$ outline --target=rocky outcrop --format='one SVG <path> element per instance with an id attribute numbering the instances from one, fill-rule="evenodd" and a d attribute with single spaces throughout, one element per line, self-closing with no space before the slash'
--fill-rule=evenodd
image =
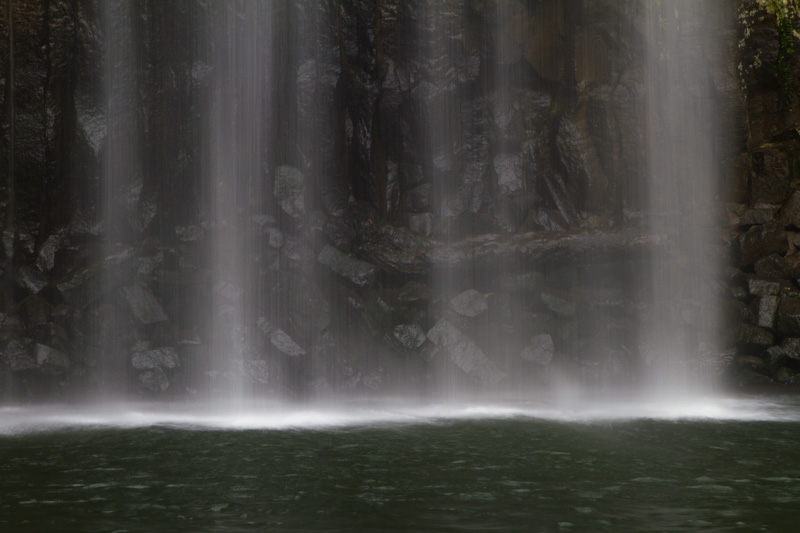
<path id="1" fill-rule="evenodd" d="M 692 293 L 692 272 L 664 273 L 658 262 L 675 248 L 672 235 L 652 235 L 641 177 L 646 174 L 643 3 L 617 1 L 277 1 L 252 9 L 263 30 L 252 63 L 260 74 L 216 111 L 218 123 L 232 126 L 216 136 L 237 135 L 235 124 L 258 124 L 257 165 L 238 160 L 227 177 L 209 169 L 208 109 L 231 75 L 214 60 L 215 49 L 247 50 L 246 17 L 227 16 L 231 3 L 142 1 L 105 22 L 96 2 L 55 0 L 41 4 L 17 2 L 16 195 L 2 204 L 15 214 L 14 228 L 2 227 L 0 329 L 0 395 L 76 394 L 106 386 L 152 394 L 187 394 L 239 378 L 258 391 L 363 391 L 444 387 L 442 373 L 470 387 L 500 387 L 562 371 L 604 383 L 633 377 L 643 354 L 637 332 L 655 316 L 651 276 L 672 275 L 684 281 L 680 294 Z M 798 109 L 794 80 L 798 57 L 781 53 L 779 15 L 759 0 L 710 1 L 721 16 L 685 27 L 690 43 L 694 31 L 716 34 L 738 57 L 710 71 L 689 90 L 715 103 L 727 121 L 710 145 L 724 166 L 719 191 L 728 206 L 730 269 L 713 292 L 724 310 L 724 350 L 735 351 L 741 374 L 791 384 L 797 372 L 800 225 Z M 123 85 L 125 116 L 106 121 L 107 100 L 96 93 L 108 31 L 117 33 L 142 64 L 118 66 L 106 85 Z M 673 312 L 680 318 L 711 313 L 687 296 Z M 122 131 L 138 152 L 120 159 L 110 143 Z M 737 9 L 740 40 L 720 23 Z M 702 334 L 689 325 L 684 343 L 700 350 Z M 111 174 L 124 175 L 118 190 L 101 194 Z M 7 183 L 7 145 L 1 145 L 0 182 Z M 0 23 L 0 57 L 7 57 L 6 27 Z M 221 364 L 212 352 L 236 355 L 237 364 Z M 261 91 L 256 105 L 247 105 L 248 91 Z M 1 106 L 0 121 L 7 132 L 7 105 Z M 0 73 L 4 105 L 9 77 Z M 231 209 L 219 217 L 220 196 Z"/>

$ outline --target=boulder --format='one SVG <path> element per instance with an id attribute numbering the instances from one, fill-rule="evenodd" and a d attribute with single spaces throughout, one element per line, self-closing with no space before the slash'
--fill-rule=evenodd
<path id="1" fill-rule="evenodd" d="M 774 344 L 774 337 L 770 332 L 758 326 L 747 324 L 742 324 L 740 330 L 738 343 L 744 350 L 751 350 L 760 351 Z"/>
<path id="2" fill-rule="evenodd" d="M 158 323 L 167 321 L 168 318 L 159 302 L 156 298 L 146 287 L 137 284 L 124 287 L 121 290 L 124 297 L 135 319 L 140 323 L 145 325 Z"/>
<path id="3" fill-rule="evenodd" d="M 797 373 L 791 369 L 787 367 L 781 367 L 772 374 L 775 380 L 780 383 L 787 384 L 792 384 L 797 383 L 798 380 Z"/>
<path id="4" fill-rule="evenodd" d="M 777 216 L 779 223 L 787 227 L 791 227 L 800 228 L 800 190 L 795 190 L 781 208 Z"/>
<path id="5" fill-rule="evenodd" d="M 81 310 L 102 296 L 128 282 L 135 273 L 139 266 L 135 260 L 135 249 L 127 247 L 122 247 L 106 255 L 99 261 L 87 265 L 83 265 L 72 270 L 56 283 L 57 288 L 67 303 Z"/>
<path id="6" fill-rule="evenodd" d="M 394 327 L 392 331 L 392 337 L 404 348 L 408 350 L 416 350 L 422 346 L 426 339 L 426 334 L 422 327 L 416 324 L 401 324 Z"/>
<path id="7" fill-rule="evenodd" d="M 577 304 L 567 296 L 551 290 L 547 290 L 541 293 L 541 300 L 549 310 L 555 314 L 564 318 L 575 318 L 577 311 Z"/>
<path id="8" fill-rule="evenodd" d="M 140 373 L 138 377 L 141 387 L 150 392 L 157 393 L 165 391 L 169 386 L 169 380 L 164 371 L 160 368 L 157 367 Z"/>
<path id="9" fill-rule="evenodd" d="M 51 347 L 40 344 L 34 345 L 34 354 L 38 367 L 43 371 L 50 374 L 61 374 L 67 371 L 71 365 L 71 361 L 67 355 Z"/>
<path id="10" fill-rule="evenodd" d="M 777 281 L 757 278 L 749 278 L 747 281 L 748 289 L 749 293 L 756 296 L 774 296 L 779 294 L 781 286 L 781 283 Z"/>
<path id="11" fill-rule="evenodd" d="M 181 242 L 195 242 L 202 241 L 205 236 L 205 231 L 201 226 L 193 225 L 187 226 L 179 226 L 175 228 L 176 235 Z"/>
<path id="12" fill-rule="evenodd" d="M 777 280 L 788 279 L 791 274 L 791 270 L 785 259 L 781 256 L 777 254 L 771 254 L 757 260 L 754 266 L 756 274 L 760 278 Z"/>
<path id="13" fill-rule="evenodd" d="M 275 169 L 273 179 L 273 194 L 276 201 L 284 212 L 293 218 L 298 219 L 304 215 L 305 211 L 305 177 L 301 171 L 291 166 L 281 166 Z"/>
<path id="14" fill-rule="evenodd" d="M 553 358 L 555 351 L 555 347 L 552 338 L 549 334 L 539 334 L 532 337 L 519 355 L 524 360 L 544 366 L 549 365 Z"/>
<path id="15" fill-rule="evenodd" d="M 155 349 L 134 352 L 131 357 L 131 363 L 133 367 L 139 370 L 148 370 L 157 368 L 168 369 L 176 368 L 180 366 L 178 354 L 176 349 L 171 347 L 164 347 Z"/>
<path id="16" fill-rule="evenodd" d="M 278 349 L 282 353 L 291 357 L 298 357 L 306 355 L 306 351 L 300 346 L 286 333 L 282 329 L 274 328 L 269 334 L 269 339 L 272 345 Z"/>
<path id="17" fill-rule="evenodd" d="M 252 381 L 265 384 L 271 384 L 274 373 L 268 362 L 260 359 L 248 359 L 243 362 L 242 372 L 243 370 L 244 375 L 251 379 Z"/>
<path id="18" fill-rule="evenodd" d="M 2 355 L 6 365 L 13 371 L 29 370 L 37 367 L 37 361 L 28 350 L 22 341 L 14 339 L 7 344 Z"/>
<path id="19" fill-rule="evenodd" d="M 751 227 L 747 232 L 740 236 L 738 241 L 740 256 L 740 261 L 743 266 L 752 264 L 759 259 L 773 253 L 785 254 L 788 249 L 788 243 L 787 232 L 783 226 L 774 221 L 766 224 Z"/>
<path id="20" fill-rule="evenodd" d="M 775 326 L 775 320 L 778 307 L 780 300 L 778 296 L 763 296 L 758 299 L 757 312 L 757 325 L 764 328 L 771 329 Z"/>
<path id="21" fill-rule="evenodd" d="M 450 306 L 458 314 L 468 317 L 475 317 L 483 313 L 488 309 L 488 305 L 486 297 L 475 289 L 470 289 L 459 294 L 450 300 Z"/>
<path id="22" fill-rule="evenodd" d="M 738 223 L 739 226 L 744 227 L 767 224 L 775 219 L 775 210 L 766 208 L 757 208 L 745 211 L 739 218 Z"/>
<path id="23" fill-rule="evenodd" d="M 23 266 L 18 269 L 15 275 L 15 279 L 18 285 L 33 294 L 37 294 L 48 285 L 50 281 L 48 275 L 38 270 L 28 266 Z"/>
<path id="24" fill-rule="evenodd" d="M 777 332 L 786 337 L 796 337 L 800 336 L 800 299 L 796 298 L 785 298 L 781 300 L 777 310 L 776 326 Z"/>
<path id="25" fill-rule="evenodd" d="M 370 285 L 376 279 L 378 268 L 369 263 L 349 256 L 329 245 L 326 245 L 319 254 L 318 259 L 319 263 L 328 267 L 333 273 L 346 279 L 355 285 L 361 287 Z"/>
<path id="26" fill-rule="evenodd" d="M 475 342 L 446 319 L 442 318 L 428 331 L 427 338 L 447 356 L 449 360 L 475 382 L 482 385 L 495 385 L 506 377 L 505 373 L 498 369 L 494 362 L 484 354 Z"/>

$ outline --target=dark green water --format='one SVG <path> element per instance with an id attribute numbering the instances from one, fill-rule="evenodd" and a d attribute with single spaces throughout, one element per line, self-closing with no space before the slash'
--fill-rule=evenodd
<path id="1" fill-rule="evenodd" d="M 377 415 L 326 425 L 307 415 L 281 427 L 229 418 L 232 429 L 226 428 L 223 414 L 212 422 L 133 414 L 117 425 L 115 416 L 81 416 L 33 411 L 2 411 L 0 438 L 0 531 L 541 531 L 797 531 L 800 526 L 800 425 L 796 400 L 782 400 L 761 410 L 732 407 L 726 417 L 702 419 L 592 416 L 581 420 L 556 413 L 476 411 L 434 415 L 429 413 L 404 421 Z"/>

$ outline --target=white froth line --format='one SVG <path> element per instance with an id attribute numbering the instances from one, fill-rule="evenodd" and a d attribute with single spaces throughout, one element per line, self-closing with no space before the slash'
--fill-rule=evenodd
<path id="1" fill-rule="evenodd" d="M 128 428 L 164 426 L 192 429 L 254 429 L 277 430 L 300 429 L 325 429 L 379 425 L 426 424 L 452 420 L 487 419 L 507 419 L 512 418 L 571 423 L 590 423 L 594 421 L 650 419 L 659 420 L 676 420 L 767 421 L 800 422 L 800 413 L 795 405 L 743 400 L 720 400 L 685 403 L 620 403 L 592 406 L 576 403 L 562 406 L 524 407 L 496 404 L 405 406 L 388 406 L 384 409 L 344 405 L 339 408 L 311 409 L 298 409 L 287 406 L 262 410 L 233 410 L 223 411 L 206 408 L 204 413 L 198 411 L 165 411 L 130 409 L 123 405 L 111 409 L 101 410 L 86 409 L 69 411 L 42 408 L 10 407 L 0 408 L 0 435 L 89 427 Z"/>

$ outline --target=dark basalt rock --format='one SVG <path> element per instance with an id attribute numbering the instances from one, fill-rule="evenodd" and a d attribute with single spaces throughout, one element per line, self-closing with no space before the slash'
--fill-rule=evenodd
<path id="1" fill-rule="evenodd" d="M 330 245 L 326 245 L 319 254 L 317 261 L 321 264 L 327 266 L 333 273 L 346 279 L 355 285 L 361 287 L 367 286 L 373 283 L 377 275 L 378 269 L 372 264 L 352 257 L 347 255 Z"/>
<path id="2" fill-rule="evenodd" d="M 34 345 L 34 355 L 37 365 L 44 373 L 51 374 L 63 374 L 71 367 L 71 361 L 67 355 L 51 347 L 40 344 Z"/>
<path id="3" fill-rule="evenodd" d="M 555 348 L 552 337 L 548 334 L 540 334 L 532 337 L 519 356 L 524 360 L 541 365 L 545 366 L 550 364 L 554 356 Z"/>
<path id="4" fill-rule="evenodd" d="M 416 350 L 420 348 L 427 338 L 425 332 L 422 327 L 416 324 L 401 324 L 394 327 L 392 331 L 393 338 L 404 348 L 408 350 Z"/>
<path id="5" fill-rule="evenodd" d="M 796 298 L 783 298 L 780 303 L 777 310 L 776 328 L 779 333 L 787 337 L 795 337 L 800 336 L 800 299 Z"/>
<path id="6" fill-rule="evenodd" d="M 743 265 L 750 265 L 762 257 L 775 253 L 783 254 L 787 252 L 788 246 L 787 233 L 783 226 L 775 222 L 772 222 L 767 224 L 758 226 L 753 226 L 744 234 L 740 236 L 738 241 L 740 256 L 740 263 Z"/>
<path id="7" fill-rule="evenodd" d="M 486 385 L 495 385 L 506 377 L 505 373 L 499 370 L 494 362 L 484 354 L 475 342 L 446 319 L 441 319 L 435 326 L 428 331 L 427 338 L 448 357 L 451 362 L 465 373 L 470 379 L 479 384 Z"/>
<path id="8" fill-rule="evenodd" d="M 745 324 L 741 324 L 738 343 L 745 351 L 760 351 L 774 344 L 774 336 L 768 331 L 755 325 Z"/>
<path id="9" fill-rule="evenodd" d="M 38 364 L 36 360 L 29 351 L 30 342 L 26 344 L 21 340 L 14 339 L 9 342 L 2 353 L 2 359 L 11 371 L 16 371 L 29 370 L 37 368 Z"/>
<path id="10" fill-rule="evenodd" d="M 758 209 L 751 209 L 743 213 L 739 218 L 739 226 L 747 228 L 753 226 L 767 224 L 775 219 L 775 209 L 760 208 Z"/>
<path id="11" fill-rule="evenodd" d="M 305 193 L 306 181 L 302 172 L 295 168 L 288 166 L 282 166 L 275 169 L 273 175 L 273 195 L 283 211 L 291 217 L 295 219 L 301 218 L 305 212 Z"/>
<path id="12" fill-rule="evenodd" d="M 488 305 L 486 297 L 475 289 L 470 289 L 457 295 L 450 300 L 450 305 L 455 312 L 466 317 L 475 317 L 483 313 L 488 310 Z"/>
<path id="13" fill-rule="evenodd" d="M 79 309 L 83 309 L 96 300 L 111 291 L 115 290 L 130 280 L 138 268 L 134 249 L 130 247 L 124 247 L 113 253 L 100 259 L 99 261 L 80 266 L 72 270 L 56 283 L 57 288 L 67 303 Z"/>
<path id="14" fill-rule="evenodd" d="M 763 296 L 758 299 L 757 310 L 757 325 L 764 328 L 770 329 L 774 328 L 776 316 L 780 300 L 777 296 Z"/>
<path id="15" fill-rule="evenodd" d="M 781 282 L 768 279 L 763 279 L 751 277 L 747 281 L 748 290 L 749 294 L 759 296 L 774 296 L 780 294 Z"/>
<path id="16" fill-rule="evenodd" d="M 791 270 L 788 264 L 784 258 L 777 254 L 771 254 L 758 260 L 757 260 L 754 266 L 757 276 L 767 279 L 780 279 L 778 280 L 789 279 L 791 276 Z"/>
<path id="17" fill-rule="evenodd" d="M 180 366 L 179 357 L 176 349 L 171 347 L 164 347 L 155 349 L 134 352 L 131 357 L 131 363 L 133 367 L 139 370 L 148 370 L 157 368 L 166 369 L 173 369 Z"/>
<path id="18" fill-rule="evenodd" d="M 154 324 L 161 322 L 166 322 L 168 318 L 161 305 L 154 295 L 145 287 L 139 284 L 123 287 L 121 291 L 135 319 L 143 325 Z"/>
<path id="19" fill-rule="evenodd" d="M 168 389 L 170 383 L 168 378 L 164 371 L 161 368 L 157 367 L 140 373 L 138 379 L 141 387 L 147 391 L 153 393 L 160 393 Z"/>

